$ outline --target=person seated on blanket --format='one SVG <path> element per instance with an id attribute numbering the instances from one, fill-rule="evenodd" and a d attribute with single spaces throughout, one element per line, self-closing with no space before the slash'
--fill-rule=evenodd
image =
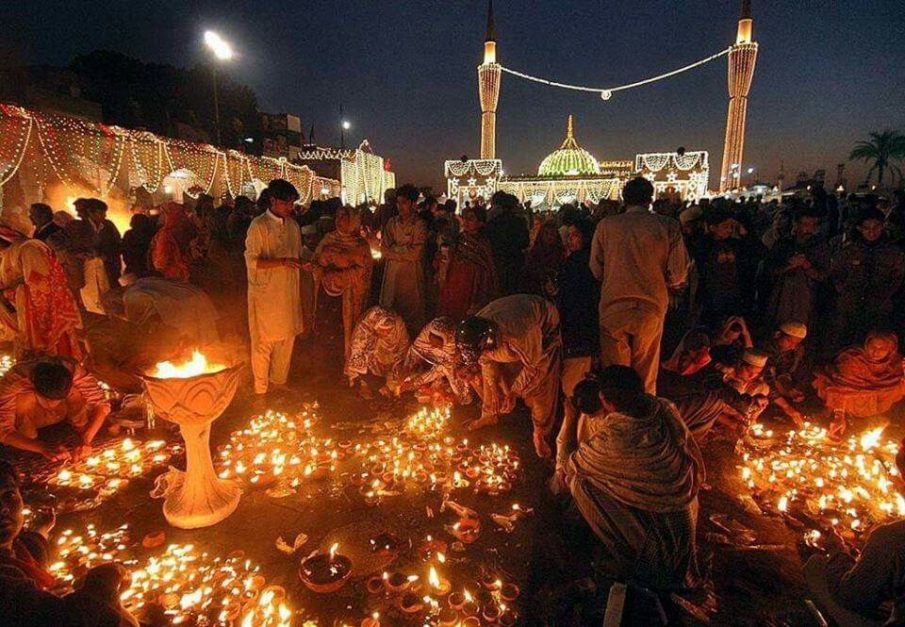
<path id="1" fill-rule="evenodd" d="M 0 443 L 10 447 L 39 454 L 51 460 L 58 461 L 73 457 L 80 458 L 90 454 L 92 443 L 111 411 L 111 405 L 96 379 L 84 368 L 69 359 L 45 357 L 16 364 L 0 381 Z M 38 437 L 41 428 L 67 421 L 79 435 L 79 444 L 71 451 L 64 446 L 51 446 Z"/>
<path id="2" fill-rule="evenodd" d="M 814 555 L 805 566 L 805 576 L 817 602 L 839 625 L 874 625 L 905 626 L 905 519 L 877 526 L 870 532 L 859 555 L 855 556 L 836 533 L 826 534 L 828 555 Z M 896 488 L 905 496 L 905 483 L 901 480 L 905 473 L 905 440 L 902 440 L 896 460 L 898 474 L 895 478 Z"/>
<path id="3" fill-rule="evenodd" d="M 704 463 L 699 448 L 671 402 L 645 393 L 642 380 L 634 370 L 625 366 L 610 366 L 599 372 L 599 396 L 605 416 L 594 433 L 583 442 L 574 437 L 565 440 L 577 444 L 563 465 L 563 479 L 584 519 L 601 542 L 606 557 L 599 561 L 607 576 L 619 581 L 636 583 L 662 592 L 694 582 L 697 576 L 695 531 L 698 513 L 698 494 L 705 477 Z"/>

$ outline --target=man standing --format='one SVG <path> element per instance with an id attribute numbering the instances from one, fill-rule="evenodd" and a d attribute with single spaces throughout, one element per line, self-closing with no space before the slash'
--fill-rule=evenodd
<path id="1" fill-rule="evenodd" d="M 266 394 L 270 384 L 281 387 L 286 384 L 295 338 L 304 328 L 300 297 L 301 235 L 299 226 L 291 217 L 293 206 L 300 196 L 292 184 L 282 179 L 273 179 L 268 186 L 269 209 L 254 219 L 248 229 L 245 248 L 248 283 L 248 309 L 251 344 L 251 360 L 256 394 Z"/>
<path id="2" fill-rule="evenodd" d="M 111 287 L 119 285 L 119 279 L 121 272 L 121 236 L 115 224 L 106 218 L 108 209 L 107 204 L 100 200 L 95 198 L 89 199 L 88 214 L 89 223 L 94 228 L 96 252 L 103 262 L 109 283 Z"/>
<path id="3" fill-rule="evenodd" d="M 870 330 L 888 326 L 893 309 L 894 297 L 905 279 L 905 253 L 890 241 L 885 231 L 885 216 L 879 209 L 870 208 L 861 212 L 856 222 L 857 233 L 851 244 L 843 248 L 831 261 L 829 275 L 836 294 L 835 313 L 832 320 L 830 343 L 838 347 L 861 342 Z"/>
<path id="4" fill-rule="evenodd" d="M 527 221 L 517 213 L 518 201 L 516 196 L 498 190 L 492 197 L 491 217 L 485 230 L 490 243 L 499 281 L 500 291 L 505 295 L 517 293 L 523 290 L 524 270 L 524 251 L 530 247 L 530 239 Z"/>
<path id="5" fill-rule="evenodd" d="M 687 280 L 689 261 L 679 224 L 673 219 L 651 213 L 650 206 L 653 196 L 653 185 L 641 176 L 627 183 L 622 193 L 627 208 L 625 213 L 606 217 L 596 226 L 589 265 L 596 278 L 602 282 L 599 316 L 602 365 L 629 365 L 639 373 L 648 393 L 655 393 L 660 353 L 660 343 L 671 290 L 678 290 Z"/>
<path id="6" fill-rule="evenodd" d="M 822 237 L 818 235 L 820 224 L 819 216 L 814 209 L 803 209 L 795 213 L 791 235 L 777 240 L 764 260 L 762 270 L 765 294 L 769 295 L 765 304 L 764 318 L 766 326 L 779 324 L 790 320 L 814 327 L 817 309 L 818 287 L 826 279 L 829 262 L 828 249 Z"/>
<path id="7" fill-rule="evenodd" d="M 53 211 L 51 207 L 43 203 L 34 203 L 30 206 L 29 213 L 29 218 L 35 228 L 32 236 L 33 238 L 47 243 L 49 237 L 62 230 L 60 226 L 53 222 Z"/>
<path id="8" fill-rule="evenodd" d="M 420 193 L 412 184 L 405 184 L 396 191 L 396 202 L 399 213 L 390 219 L 382 233 L 381 246 L 382 259 L 386 262 L 379 302 L 382 307 L 395 311 L 405 320 L 410 337 L 417 335 L 425 321 L 425 291 L 424 270 L 422 261 L 427 237 L 427 227 L 415 212 L 415 204 Z"/>

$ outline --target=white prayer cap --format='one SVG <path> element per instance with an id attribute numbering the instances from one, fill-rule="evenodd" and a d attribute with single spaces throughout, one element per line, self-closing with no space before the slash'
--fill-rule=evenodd
<path id="1" fill-rule="evenodd" d="M 791 337 L 802 339 L 806 338 L 808 330 L 806 324 L 799 322 L 784 322 L 779 327 L 781 332 Z"/>
<path id="2" fill-rule="evenodd" d="M 703 216 L 703 211 L 699 205 L 694 205 L 682 211 L 679 215 L 679 221 L 683 224 L 701 219 Z"/>
<path id="3" fill-rule="evenodd" d="M 309 224 L 301 227 L 300 231 L 302 235 L 313 235 L 317 234 L 317 228 L 315 224 Z"/>
<path id="4" fill-rule="evenodd" d="M 749 349 L 744 351 L 742 357 L 742 361 L 756 367 L 763 367 L 767 364 L 768 357 L 767 355 L 754 349 Z"/>

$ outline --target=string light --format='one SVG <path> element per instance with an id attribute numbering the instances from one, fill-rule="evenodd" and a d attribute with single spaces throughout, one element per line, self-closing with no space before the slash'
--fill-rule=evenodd
<path id="1" fill-rule="evenodd" d="M 186 170 L 202 192 L 210 193 L 220 180 L 230 195 L 237 195 L 245 184 L 256 179 L 263 183 L 274 178 L 287 178 L 297 187 L 303 203 L 311 200 L 315 191 L 326 187 L 329 194 L 338 196 L 341 190 L 339 181 L 315 175 L 310 168 L 289 163 L 285 158 L 247 156 L 232 150 L 220 151 L 211 146 L 160 137 L 151 133 L 92 123 L 64 116 L 40 113 L 12 105 L 0 105 L 0 188 L 19 173 L 26 154 L 36 138 L 43 159 L 37 159 L 33 165 L 40 180 L 44 180 L 49 170 L 67 187 L 107 197 L 116 186 L 143 187 L 150 193 L 157 192 L 171 173 Z M 369 153 L 362 160 L 363 175 L 357 175 L 357 185 L 370 197 L 375 197 L 395 181 L 391 172 L 383 173 L 383 160 Z M 124 164 L 128 163 L 128 177 L 120 177 Z"/>
<path id="2" fill-rule="evenodd" d="M 717 53 L 680 68 L 658 75 L 631 83 L 612 87 L 591 87 L 559 82 L 546 79 L 520 72 L 504 66 L 498 66 L 502 71 L 521 78 L 550 86 L 577 91 L 596 93 L 605 101 L 610 100 L 613 94 L 617 92 L 635 88 L 671 77 L 708 63 L 729 53 L 733 47 L 729 47 Z"/>

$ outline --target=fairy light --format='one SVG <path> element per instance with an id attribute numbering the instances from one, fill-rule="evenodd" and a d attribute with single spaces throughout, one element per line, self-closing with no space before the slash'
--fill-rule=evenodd
<path id="1" fill-rule="evenodd" d="M 141 185 L 151 194 L 160 189 L 167 174 L 184 168 L 196 176 L 203 191 L 209 194 L 220 178 L 231 195 L 237 195 L 246 181 L 288 178 L 299 190 L 302 203 L 311 200 L 315 189 L 327 188 L 331 195 L 339 195 L 340 181 L 316 176 L 310 168 L 289 163 L 284 159 L 243 155 L 234 151 L 220 151 L 211 146 L 161 137 L 151 133 L 92 123 L 57 114 L 42 114 L 19 107 L 0 104 L 0 188 L 19 172 L 29 147 L 36 136 L 43 159 L 34 165 L 43 169 L 48 163 L 52 172 L 66 187 L 77 189 L 88 187 L 91 194 L 106 198 L 124 177 L 127 186 Z M 370 196 L 378 196 L 392 178 L 381 174 L 385 160 L 363 150 L 361 157 L 363 182 L 360 187 Z M 124 167 L 128 167 L 128 177 L 119 176 Z"/>

